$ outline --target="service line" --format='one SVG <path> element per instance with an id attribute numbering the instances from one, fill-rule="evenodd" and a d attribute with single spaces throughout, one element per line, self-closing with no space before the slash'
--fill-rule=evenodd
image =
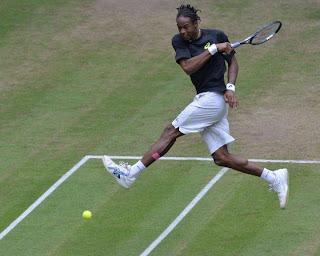
<path id="1" fill-rule="evenodd" d="M 320 160 L 286 160 L 276 159 L 272 160 L 268 159 L 247 159 L 252 162 L 273 163 L 282 163 L 303 164 L 320 164 Z M 213 161 L 213 159 L 212 158 L 194 157 L 162 157 L 158 159 L 161 160 L 175 160 L 180 161 L 178 160 L 186 161 L 184 160 L 199 161 Z M 143 157 L 141 156 L 115 156 L 107 155 L 112 159 L 118 159 L 135 160 L 139 160 Z M 103 157 L 100 155 L 88 155 L 89 158 L 94 159 L 100 159 Z"/>

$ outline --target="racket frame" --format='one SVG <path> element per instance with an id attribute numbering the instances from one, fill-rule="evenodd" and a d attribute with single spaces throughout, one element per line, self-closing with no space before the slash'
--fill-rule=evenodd
<path id="1" fill-rule="evenodd" d="M 259 45 L 271 39 L 280 29 L 282 25 L 283 24 L 279 21 L 274 21 L 264 26 L 258 30 L 253 34 L 247 38 L 239 42 L 237 42 L 230 45 L 234 48 L 235 48 L 241 45 L 242 44 L 246 44 Z M 260 42 L 256 43 L 252 43 L 253 38 L 262 31 L 267 28 L 273 25 L 274 24 L 279 24 L 279 27 L 277 29 L 273 34 L 269 36 L 265 39 Z"/>

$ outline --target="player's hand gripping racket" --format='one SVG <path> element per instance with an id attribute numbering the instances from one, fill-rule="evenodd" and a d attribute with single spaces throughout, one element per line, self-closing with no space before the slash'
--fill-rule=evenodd
<path id="1" fill-rule="evenodd" d="M 231 44 L 232 47 L 235 48 L 243 44 L 259 45 L 269 40 L 280 30 L 282 23 L 279 21 L 274 21 L 264 26 L 257 31 L 253 34 L 247 38 L 242 41 Z"/>

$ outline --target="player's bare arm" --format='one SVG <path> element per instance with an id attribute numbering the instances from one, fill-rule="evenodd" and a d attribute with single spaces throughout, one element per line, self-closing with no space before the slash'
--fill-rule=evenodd
<path id="1" fill-rule="evenodd" d="M 194 73 L 201 68 L 212 55 L 211 55 L 209 51 L 206 51 L 201 54 L 192 58 L 188 59 L 183 59 L 179 60 L 179 63 L 182 68 L 185 72 L 186 74 L 190 75 Z"/>
<path id="2" fill-rule="evenodd" d="M 212 56 L 208 49 L 201 54 L 193 57 L 189 59 L 180 59 L 179 63 L 183 70 L 189 75 L 193 74 L 194 73 L 200 69 Z M 232 48 L 230 43 L 226 42 L 224 43 L 216 44 L 217 50 L 219 52 L 226 53 L 224 54 L 229 54 L 233 48 Z"/>
<path id="3" fill-rule="evenodd" d="M 234 56 L 230 59 L 232 60 L 227 61 L 228 63 L 228 83 L 231 83 L 235 85 L 237 77 L 238 71 L 238 64 L 235 56 Z"/>
<path id="4" fill-rule="evenodd" d="M 235 56 L 234 56 L 228 61 L 228 83 L 235 85 L 237 77 L 238 71 L 238 64 Z M 230 90 L 226 90 L 224 96 L 225 101 L 228 103 L 230 108 L 234 108 L 236 109 L 239 105 L 239 103 L 237 99 L 234 91 Z"/>

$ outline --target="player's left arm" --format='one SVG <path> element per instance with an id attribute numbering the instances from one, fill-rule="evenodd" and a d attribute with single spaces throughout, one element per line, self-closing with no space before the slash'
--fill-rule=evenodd
<path id="1" fill-rule="evenodd" d="M 235 85 L 237 77 L 238 71 L 238 64 L 235 56 L 234 54 L 230 60 L 227 60 L 228 64 L 228 83 L 234 84 Z"/>
<path id="2" fill-rule="evenodd" d="M 237 77 L 238 71 L 238 64 L 235 56 L 233 54 L 232 58 L 226 60 L 228 64 L 228 83 L 235 85 Z M 224 96 L 225 101 L 228 103 L 230 108 L 237 108 L 239 105 L 239 103 L 233 90 L 226 90 Z"/>

